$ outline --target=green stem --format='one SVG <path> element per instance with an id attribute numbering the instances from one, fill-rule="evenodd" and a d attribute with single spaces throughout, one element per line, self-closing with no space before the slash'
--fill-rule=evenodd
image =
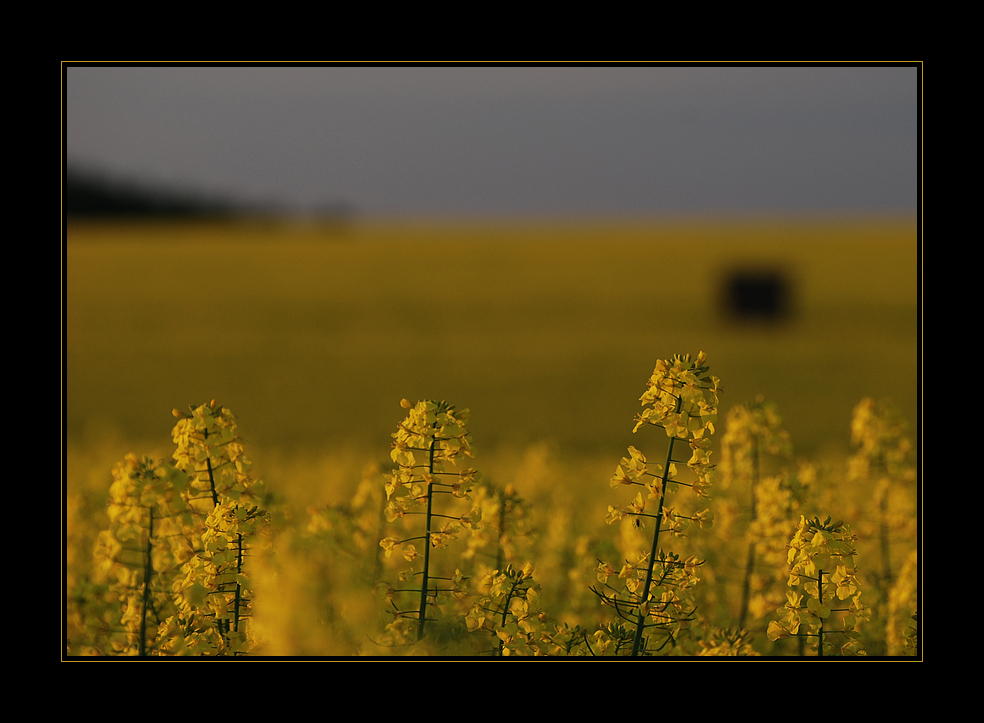
<path id="1" fill-rule="evenodd" d="M 648 564 L 646 579 L 643 587 L 631 657 L 637 657 L 641 649 L 643 632 L 645 627 L 646 613 L 644 609 L 648 602 L 656 555 L 658 550 L 658 542 L 661 528 L 663 504 L 668 490 L 668 476 L 672 458 L 673 444 L 676 439 L 670 436 L 661 481 L 662 490 L 658 507 Z M 679 413 L 683 400 L 678 396 L 676 406 L 676 412 Z"/>
<path id="2" fill-rule="evenodd" d="M 387 497 L 384 492 L 380 497 L 380 502 L 377 515 L 376 539 L 382 539 L 386 520 L 385 514 L 387 505 Z M 383 559 L 383 553 L 382 548 L 376 545 L 373 568 L 371 575 L 370 584 L 374 586 L 379 578 Z"/>
<path id="3" fill-rule="evenodd" d="M 520 581 L 514 581 L 506 598 L 505 605 L 504 603 L 500 625 L 504 628 L 506 624 L 510 603 L 514 593 L 518 586 L 521 584 Z M 502 658 L 502 652 L 504 645 L 504 640 L 499 638 L 498 656 Z"/>
<path id="4" fill-rule="evenodd" d="M 211 495 L 214 507 L 218 506 L 219 502 L 215 485 L 213 469 L 212 469 L 210 457 L 206 454 L 206 463 L 209 480 Z M 207 440 L 208 436 L 208 431 L 204 429 L 204 439 Z"/>
<path id="5" fill-rule="evenodd" d="M 242 590 L 241 585 L 237 580 L 235 593 L 234 612 L 234 624 L 233 631 L 239 632 L 240 612 Z M 237 557 L 237 574 L 241 574 L 243 565 L 243 538 L 242 533 L 237 533 L 238 546 Z"/>
<path id="6" fill-rule="evenodd" d="M 505 491 L 497 488 L 496 493 L 500 501 L 500 507 L 497 543 L 497 552 L 496 563 L 494 569 L 498 570 L 502 569 L 503 556 L 504 552 L 501 543 L 505 528 L 506 500 L 506 496 Z"/>
<path id="7" fill-rule="evenodd" d="M 880 501 L 880 522 L 879 529 L 880 547 L 882 559 L 882 573 L 883 583 L 886 589 L 891 585 L 892 573 L 890 559 L 889 532 L 887 519 L 888 511 L 888 503 L 889 491 L 886 489 Z"/>
<path id="8" fill-rule="evenodd" d="M 823 618 L 821 618 L 818 633 L 818 657 L 823 657 Z M 821 605 L 823 604 L 822 585 L 823 571 L 819 568 L 818 575 L 818 601 Z"/>
<path id="9" fill-rule="evenodd" d="M 422 580 L 420 595 L 418 631 L 417 641 L 423 639 L 426 616 L 427 597 L 429 584 L 429 562 L 431 543 L 430 538 L 431 534 L 433 493 L 433 482 L 429 481 L 427 485 L 426 539 L 425 544 Z M 437 441 L 436 436 L 431 439 L 429 450 L 429 459 L 428 466 L 431 479 L 433 479 L 435 446 Z"/>
<path id="10" fill-rule="evenodd" d="M 755 562 L 755 543 L 753 539 L 749 544 L 747 555 L 745 573 L 743 583 L 741 605 L 740 609 L 738 627 L 743 630 L 748 610 L 750 591 L 751 577 Z M 753 523 L 756 518 L 756 503 L 755 494 L 760 475 L 759 440 L 756 436 L 753 451 L 753 477 L 751 487 L 751 519 Z"/>
<path id="11" fill-rule="evenodd" d="M 148 530 L 148 540 L 146 554 L 146 559 L 143 584 L 143 596 L 141 616 L 139 646 L 138 653 L 140 657 L 145 657 L 147 653 L 146 648 L 146 630 L 147 614 L 149 606 L 150 588 L 150 581 L 153 573 L 152 554 L 153 520 L 153 508 L 149 509 L 150 516 Z"/>
<path id="12" fill-rule="evenodd" d="M 213 504 L 213 509 L 218 506 L 219 502 L 214 477 L 214 472 L 211 463 L 210 457 L 206 454 L 206 467 L 209 481 L 211 496 Z M 218 621 L 218 627 L 221 635 L 228 631 L 228 623 L 224 621 Z M 207 429 L 203 431 L 203 439 L 207 441 L 208 435 Z"/>

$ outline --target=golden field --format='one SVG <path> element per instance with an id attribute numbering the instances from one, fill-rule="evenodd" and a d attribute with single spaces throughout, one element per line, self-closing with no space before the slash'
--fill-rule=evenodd
<path id="1" fill-rule="evenodd" d="M 173 409 L 217 399 L 235 413 L 257 473 L 297 516 L 310 506 L 348 500 L 366 464 L 387 462 L 391 434 L 405 415 L 399 400 L 442 399 L 471 410 L 470 428 L 483 474 L 501 484 L 515 484 L 534 506 L 568 510 L 570 534 L 604 534 L 604 509 L 611 495 L 607 479 L 633 439 L 632 420 L 656 359 L 703 350 L 722 385 L 721 420 L 731 406 L 750 402 L 759 394 L 777 405 L 797 455 L 837 465 L 850 450 L 850 412 L 863 397 L 890 398 L 916 428 L 919 398 L 920 318 L 917 228 L 913 219 L 725 220 L 705 221 L 542 223 L 354 223 L 346 227 L 311 224 L 71 224 L 64 249 L 65 478 L 71 524 L 98 511 L 112 464 L 128 452 L 168 456 Z M 721 312 L 722 289 L 728 272 L 742 268 L 780 268 L 792 285 L 791 315 L 778 323 L 737 323 Z M 70 528 L 70 566 L 86 559 L 86 535 Z M 863 506 L 868 490 L 850 490 L 843 507 Z"/>
<path id="2" fill-rule="evenodd" d="M 807 450 L 843 439 L 844 417 L 860 396 L 892 396 L 910 416 L 916 414 L 918 308 L 916 229 L 912 223 L 723 223 L 694 225 L 384 226 L 320 232 L 315 228 L 233 226 L 71 227 L 65 264 L 66 418 L 69 439 L 105 425 L 128 437 L 154 439 L 167 429 L 170 408 L 216 396 L 236 411 L 257 444 L 333 447 L 339 443 L 387 441 L 400 398 L 443 398 L 473 410 L 475 442 L 482 447 L 549 439 L 581 449 L 605 449 L 611 440 L 619 441 L 655 358 L 704 349 L 726 386 L 725 405 L 763 394 L 780 404 L 794 438 Z M 726 323 L 717 309 L 721 276 L 732 267 L 759 263 L 786 268 L 794 286 L 795 318 L 775 328 L 749 328 Z"/>

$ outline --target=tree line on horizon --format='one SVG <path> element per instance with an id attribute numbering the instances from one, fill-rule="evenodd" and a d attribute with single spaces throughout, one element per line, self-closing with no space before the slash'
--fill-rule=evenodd
<path id="1" fill-rule="evenodd" d="M 63 176 L 62 195 L 63 214 L 67 218 L 156 218 L 229 219 L 246 216 L 255 217 L 274 217 L 288 215 L 272 206 L 265 207 L 202 194 L 189 189 L 171 188 L 112 177 L 94 172 L 68 169 Z M 327 205 L 316 214 L 328 219 L 343 220 L 352 216 L 352 209 L 344 204 L 332 203 Z"/>
<path id="2" fill-rule="evenodd" d="M 230 216 L 245 210 L 228 201 L 201 197 L 191 192 L 157 187 L 126 180 L 118 180 L 94 173 L 69 170 L 63 180 L 63 212 L 68 218 L 91 217 L 195 217 Z"/>

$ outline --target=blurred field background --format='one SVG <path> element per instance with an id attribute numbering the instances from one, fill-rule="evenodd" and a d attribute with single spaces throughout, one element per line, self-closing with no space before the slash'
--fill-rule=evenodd
<path id="1" fill-rule="evenodd" d="M 517 564 L 535 563 L 545 609 L 565 623 L 593 626 L 612 620 L 590 591 L 596 560 L 631 559 L 645 542 L 631 524 L 605 525 L 607 505 L 627 502 L 608 482 L 629 444 L 658 455 L 662 440 L 631 429 L 656 359 L 703 351 L 723 386 L 713 461 L 720 461 L 727 412 L 760 396 L 776 405 L 793 444 L 794 460 L 765 459 L 762 470 L 809 478 L 808 513 L 844 518 L 859 536 L 866 598 L 884 609 L 887 587 L 915 547 L 918 487 L 909 471 L 893 481 L 891 561 L 878 543 L 885 516 L 875 477 L 848 473 L 852 411 L 863 397 L 889 401 L 907 418 L 915 442 L 920 419 L 920 242 L 921 64 L 496 66 L 63 64 L 63 464 L 67 637 L 80 647 L 93 626 L 85 591 L 97 533 L 107 528 L 106 500 L 114 465 L 129 452 L 167 460 L 171 454 L 172 410 L 217 400 L 235 414 L 256 477 L 272 492 L 274 562 L 253 561 L 256 601 L 252 626 L 269 641 L 271 654 L 380 654 L 370 641 L 387 621 L 365 582 L 377 579 L 385 525 L 377 519 L 392 434 L 406 415 L 400 400 L 439 399 L 470 410 L 477 469 L 496 490 L 512 484 L 529 505 L 531 533 L 515 551 Z M 749 489 L 727 484 L 723 471 L 709 501 L 715 525 L 695 536 L 666 542 L 674 551 L 706 559 L 697 607 L 715 627 L 735 625 L 748 566 L 745 546 L 754 512 Z M 780 280 L 787 301 L 772 318 L 737 318 L 727 302 L 730 285 L 739 274 Z M 762 653 L 797 654 L 764 639 L 765 625 L 787 590 L 777 577 L 776 599 L 759 605 L 751 628 Z M 884 614 L 868 633 L 871 653 L 887 649 Z M 438 558 L 445 567 L 465 561 L 461 547 Z M 479 577 L 488 561 L 474 559 L 467 574 Z"/>
<path id="2" fill-rule="evenodd" d="M 542 442 L 561 458 L 600 457 L 614 464 L 631 441 L 632 420 L 655 359 L 704 350 L 724 387 L 722 413 L 761 394 L 777 404 L 799 454 L 844 454 L 848 449 L 851 408 L 864 396 L 890 397 L 914 424 L 917 412 L 917 232 L 913 219 L 812 221 L 758 220 L 645 223 L 356 224 L 340 227 L 296 224 L 72 223 L 66 243 L 66 421 L 68 460 L 73 471 L 94 448 L 119 458 L 128 451 L 167 453 L 172 409 L 216 398 L 235 413 L 257 459 L 386 458 L 391 433 L 402 417 L 399 399 L 439 398 L 472 411 L 472 434 L 483 461 Z M 728 273 L 741 268 L 781 269 L 790 283 L 790 315 L 771 323 L 737 322 L 723 312 L 720 299 Z M 110 467 L 92 471 L 106 479 Z"/>
<path id="3" fill-rule="evenodd" d="M 851 524 L 865 525 L 873 490 L 844 486 L 852 410 L 864 396 L 892 400 L 915 428 L 918 410 L 918 249 L 914 220 L 867 220 L 521 224 L 355 224 L 343 227 L 280 223 L 72 223 L 65 248 L 65 454 L 69 582 L 89 566 L 94 532 L 106 526 L 105 501 L 113 465 L 129 452 L 168 459 L 173 409 L 217 399 L 237 416 L 254 472 L 281 501 L 284 529 L 303 530 L 317 509 L 349 503 L 362 478 L 388 463 L 390 436 L 405 416 L 400 399 L 439 398 L 470 410 L 477 469 L 495 486 L 513 485 L 530 505 L 537 541 L 528 552 L 536 562 L 545 608 L 571 624 L 598 624 L 606 615 L 588 591 L 596 556 L 616 557 L 639 543 L 626 526 L 605 526 L 605 508 L 618 500 L 607 482 L 629 444 L 658 450 L 660 441 L 630 432 L 655 359 L 704 350 L 723 388 L 716 456 L 729 407 L 763 396 L 781 412 L 797 458 L 826 469 L 814 490 L 825 514 L 843 515 Z M 355 578 L 352 559 L 329 551 L 301 554 L 277 544 L 284 566 L 274 582 L 257 582 L 257 621 L 274 655 L 380 655 L 369 642 L 384 623 L 382 607 Z M 712 490 L 713 529 L 673 548 L 711 557 L 700 606 L 721 626 L 736 620 L 744 550 L 732 537 L 743 508 L 734 491 Z M 738 321 L 724 311 L 722 298 L 729 274 L 742 269 L 779 270 L 790 286 L 788 315 L 771 321 Z M 870 572 L 879 558 L 872 535 L 862 535 L 861 566 Z M 904 537 L 893 558 L 898 565 L 915 541 Z M 762 633 L 755 644 L 765 654 L 796 654 L 767 646 Z M 378 530 L 362 555 L 378 554 Z M 322 618 L 326 604 L 340 617 Z"/>

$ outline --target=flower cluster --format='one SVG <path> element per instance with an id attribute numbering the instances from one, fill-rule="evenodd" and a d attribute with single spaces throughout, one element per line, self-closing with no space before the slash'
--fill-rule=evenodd
<path id="1" fill-rule="evenodd" d="M 709 509 L 691 509 L 680 502 L 670 500 L 667 484 L 690 489 L 695 500 L 707 500 L 712 480 L 711 443 L 718 411 L 719 379 L 709 374 L 704 351 L 692 360 L 690 355 L 675 355 L 671 360 L 658 360 L 640 401 L 644 409 L 635 418 L 634 433 L 647 426 L 662 427 L 668 439 L 664 464 L 651 464 L 638 448 L 630 446 L 609 481 L 612 488 L 639 486 L 643 488 L 628 505 L 609 505 L 606 523 L 613 524 L 630 517 L 636 528 L 643 528 L 647 520 L 653 521 L 653 534 L 649 552 L 641 555 L 636 564 L 626 563 L 620 570 L 601 560 L 597 572 L 601 588 L 591 588 L 604 605 L 613 607 L 621 619 L 635 626 L 632 655 L 661 650 L 668 644 L 675 645 L 681 632 L 688 629 L 696 606 L 692 589 L 698 578 L 699 561 L 694 557 L 682 562 L 673 554 L 659 548 L 659 535 L 662 530 L 683 537 L 688 526 L 704 529 L 712 525 L 713 517 Z M 691 448 L 688 460 L 674 459 L 674 448 L 685 443 Z M 681 478 L 679 465 L 685 465 L 690 474 L 689 482 Z M 613 587 L 608 581 L 613 577 L 619 580 L 620 588 Z M 650 637 L 643 635 L 648 628 Z"/>
<path id="2" fill-rule="evenodd" d="M 385 489 L 387 500 L 385 515 L 390 524 L 412 515 L 423 515 L 424 529 L 408 536 L 386 536 L 379 544 L 387 558 L 398 552 L 407 562 L 414 563 L 422 558 L 421 569 L 411 568 L 400 573 L 401 581 L 412 583 L 413 587 L 395 590 L 388 596 L 393 608 L 394 620 L 388 630 L 388 640 L 398 643 L 409 641 L 410 620 L 415 619 L 418 640 L 422 639 L 429 606 L 434 613 L 440 613 L 439 602 L 450 592 L 454 597 L 460 595 L 463 582 L 456 571 L 453 577 L 437 577 L 431 568 L 430 549 L 445 548 L 456 540 L 463 529 L 475 529 L 481 525 L 482 505 L 472 505 L 455 510 L 434 506 L 438 496 L 450 496 L 459 500 L 468 500 L 471 489 L 482 477 L 472 467 L 457 469 L 460 458 L 474 458 L 474 449 L 467 428 L 468 410 L 458 411 L 448 403 L 427 400 L 413 403 L 403 399 L 400 406 L 410 411 L 393 436 L 391 458 L 397 466 L 386 478 Z M 417 595 L 416 610 L 410 610 L 399 604 L 397 592 Z M 423 540 L 424 549 L 419 552 L 414 542 Z M 451 582 L 452 587 L 437 587 Z"/>
<path id="3" fill-rule="evenodd" d="M 792 457 L 792 446 L 789 434 L 782 426 L 782 421 L 775 404 L 766 402 L 764 396 L 758 395 L 753 404 L 733 406 L 728 413 L 725 432 L 722 438 L 722 455 L 720 467 L 720 483 L 722 488 L 741 483 L 749 485 L 758 479 L 761 455 L 767 454 L 786 459 Z"/>
<path id="4" fill-rule="evenodd" d="M 712 518 L 709 509 L 684 514 L 668 507 L 664 500 L 667 482 L 688 487 L 698 499 L 708 499 L 712 480 L 711 439 L 717 417 L 719 380 L 707 374 L 706 355 L 702 351 L 693 362 L 688 355 L 676 355 L 670 360 L 658 360 L 641 400 L 644 409 L 635 419 L 634 433 L 646 425 L 662 427 L 670 439 L 666 464 L 650 463 L 642 452 L 632 445 L 628 449 L 629 455 L 621 459 L 610 481 L 611 488 L 634 485 L 643 487 L 629 505 L 609 505 L 608 523 L 613 524 L 628 516 L 635 516 L 637 526 L 643 527 L 645 517 L 662 517 L 667 529 L 681 536 L 688 521 L 701 529 L 709 526 Z M 689 443 L 692 455 L 684 464 L 693 474 L 690 482 L 680 480 L 678 465 L 685 461 L 672 459 L 674 441 Z M 656 503 L 659 510 L 655 515 L 645 512 L 648 502 Z"/>
<path id="5" fill-rule="evenodd" d="M 533 578 L 533 566 L 528 563 L 518 569 L 508 564 L 504 570 L 494 570 L 485 575 L 479 586 L 480 595 L 466 616 L 466 623 L 469 631 L 484 630 L 494 635 L 498 642 L 494 651 L 498 656 L 544 656 L 545 626 L 545 617 L 539 608 L 540 589 Z"/>
<path id="6" fill-rule="evenodd" d="M 190 408 L 190 413 L 173 412 L 179 419 L 171 435 L 177 446 L 173 455 L 174 465 L 129 455 L 115 467 L 106 511 L 111 525 L 99 535 L 96 556 L 101 576 L 115 581 L 110 587 L 119 604 L 119 620 L 107 626 L 106 640 L 98 641 L 88 652 L 95 654 L 138 655 L 220 655 L 249 653 L 255 644 L 248 631 L 251 595 L 244 567 L 249 543 L 261 534 L 270 516 L 259 505 L 263 498 L 262 484 L 249 477 L 248 465 L 232 414 L 213 403 Z"/>
<path id="7" fill-rule="evenodd" d="M 675 645 L 682 634 L 690 628 L 696 613 L 695 585 L 699 582 L 699 568 L 702 563 L 694 555 L 684 560 L 674 553 L 660 550 L 654 565 L 650 565 L 648 555 L 643 555 L 634 563 L 626 562 L 618 569 L 606 562 L 600 562 L 596 568 L 597 578 L 602 587 L 596 591 L 604 605 L 614 608 L 619 617 L 632 624 L 638 624 L 640 616 L 649 632 L 647 647 L 650 653 L 662 652 L 667 645 Z M 618 579 L 618 588 L 609 582 L 610 578 Z"/>
<path id="8" fill-rule="evenodd" d="M 869 616 L 862 602 L 854 560 L 856 538 L 842 521 L 832 523 L 829 515 L 823 522 L 801 516 L 799 525 L 789 545 L 788 558 L 788 591 L 786 604 L 777 611 L 778 619 L 769 623 L 767 635 L 773 641 L 797 635 L 817 639 L 818 654 L 865 655 L 860 640 L 860 623 Z M 832 642 L 830 634 L 836 634 Z"/>
<path id="9" fill-rule="evenodd" d="M 410 412 L 393 435 L 391 458 L 398 467 L 388 476 L 385 487 L 388 502 L 386 510 L 387 519 L 391 522 L 426 504 L 430 486 L 436 486 L 458 498 L 465 498 L 472 485 L 479 481 L 481 475 L 472 467 L 457 469 L 458 460 L 463 457 L 474 458 L 474 448 L 466 426 L 469 416 L 468 410 L 457 411 L 445 402 L 423 401 L 414 404 L 404 399 L 400 404 Z"/>
<path id="10" fill-rule="evenodd" d="M 688 354 L 675 356 L 670 360 L 658 360 L 645 392 L 640 398 L 644 410 L 635 417 L 634 433 L 647 424 L 662 427 L 669 438 L 688 441 L 692 454 L 687 464 L 704 486 L 708 486 L 712 466 L 709 461 L 711 441 L 718 412 L 718 394 L 721 390 L 719 378 L 707 374 L 706 355 L 701 351 L 693 362 Z"/>

